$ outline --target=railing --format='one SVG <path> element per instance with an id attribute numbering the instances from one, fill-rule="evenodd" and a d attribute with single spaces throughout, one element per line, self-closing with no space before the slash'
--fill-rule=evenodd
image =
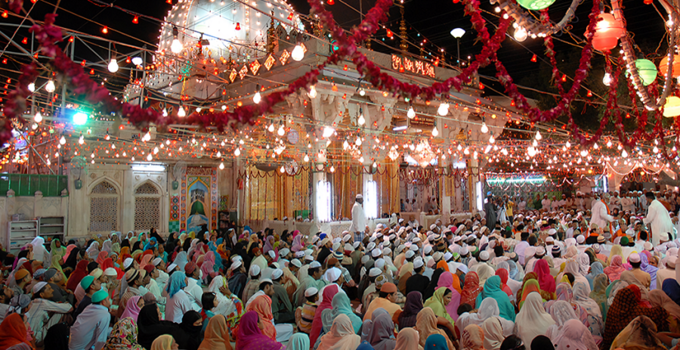
<path id="1" fill-rule="evenodd" d="M 68 176 L 64 175 L 49 175 L 27 174 L 0 174 L 0 195 L 4 197 L 10 189 L 14 191 L 15 196 L 34 196 L 37 191 L 41 191 L 44 197 L 57 197 L 61 196 L 61 192 L 68 187 Z"/>

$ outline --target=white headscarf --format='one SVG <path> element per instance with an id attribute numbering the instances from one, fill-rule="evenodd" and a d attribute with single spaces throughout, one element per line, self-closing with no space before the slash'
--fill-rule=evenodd
<path id="1" fill-rule="evenodd" d="M 560 350 L 582 349 L 585 350 L 598 350 L 598 347 L 593 338 L 590 332 L 580 320 L 570 320 L 560 327 L 557 335 L 553 338 L 551 338 L 552 343 L 557 345 L 555 349 Z"/>
<path id="2" fill-rule="evenodd" d="M 522 340 L 526 344 L 530 344 L 536 336 L 545 335 L 549 327 L 555 324 L 555 322 L 551 316 L 546 312 L 542 304 L 542 299 L 539 293 L 535 292 L 530 292 L 515 320 L 516 333 Z"/>
<path id="3" fill-rule="evenodd" d="M 578 255 L 579 271 L 583 276 L 587 276 L 590 266 L 590 260 L 587 254 L 583 253 L 582 253 Z"/>
<path id="4" fill-rule="evenodd" d="M 33 247 L 33 258 L 38 261 L 43 262 L 45 258 L 46 248 L 45 250 L 44 243 L 45 241 L 43 237 L 37 236 L 32 240 L 31 244 Z M 49 259 L 47 262 L 49 263 Z"/>
<path id="5" fill-rule="evenodd" d="M 505 336 L 503 333 L 503 328 L 501 322 L 502 319 L 498 317 L 492 317 L 487 319 L 483 322 L 481 326 L 484 333 L 484 350 L 499 350 L 505 338 Z M 484 300 L 491 299 L 492 298 L 488 298 Z"/>
<path id="6" fill-rule="evenodd" d="M 215 293 L 218 303 L 217 307 L 212 311 L 216 314 L 228 315 L 234 311 L 235 311 L 235 306 L 231 299 L 227 298 L 219 289 L 221 287 L 225 285 L 225 280 L 223 276 L 217 275 L 211 282 L 209 286 L 209 291 Z"/>
<path id="7" fill-rule="evenodd" d="M 500 313 L 499 307 L 497 301 L 492 298 L 484 298 L 476 313 L 464 313 L 461 317 L 467 315 L 463 321 L 461 321 L 459 316 L 459 321 L 457 321 L 455 326 L 459 329 L 462 335 L 464 328 L 471 324 L 473 324 L 481 326 L 484 322 L 486 320 L 493 317 L 499 317 Z M 511 321 L 501 318 L 501 324 L 503 328 L 503 332 L 505 336 L 511 335 L 515 324 Z"/>

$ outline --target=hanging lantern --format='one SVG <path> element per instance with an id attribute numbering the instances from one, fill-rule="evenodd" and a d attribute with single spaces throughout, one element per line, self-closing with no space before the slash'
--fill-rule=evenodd
<path id="1" fill-rule="evenodd" d="M 599 21 L 597 22 L 593 39 L 593 46 L 596 50 L 605 51 L 611 50 L 617 46 L 619 38 L 623 35 L 625 31 L 622 22 L 615 19 L 613 15 L 607 13 L 603 13 L 598 16 Z"/>
<path id="2" fill-rule="evenodd" d="M 648 86 L 654 82 L 657 76 L 658 72 L 653 62 L 649 60 L 645 59 L 638 59 L 635 61 L 635 65 L 638 71 L 641 80 L 644 86 Z"/>
<path id="3" fill-rule="evenodd" d="M 672 118 L 677 116 L 680 115 L 680 98 L 675 96 L 671 96 L 666 99 L 666 102 L 664 106 L 663 116 L 666 117 Z"/>
<path id="4" fill-rule="evenodd" d="M 240 22 L 237 22 L 235 28 L 235 30 L 241 30 Z"/>
<path id="5" fill-rule="evenodd" d="M 674 55 L 673 63 L 672 72 L 671 74 L 673 78 L 676 78 L 680 76 L 680 55 Z M 661 60 L 661 61 L 659 65 L 659 72 L 664 75 L 665 75 L 668 70 L 668 55 Z"/>
<path id="6" fill-rule="evenodd" d="M 518 0 L 517 2 L 523 7 L 529 10 L 542 10 L 549 7 L 551 5 L 556 1 L 554 0 Z"/>

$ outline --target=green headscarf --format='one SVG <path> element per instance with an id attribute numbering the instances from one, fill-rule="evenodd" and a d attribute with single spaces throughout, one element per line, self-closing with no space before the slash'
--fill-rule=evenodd
<path id="1" fill-rule="evenodd" d="M 436 316 L 443 317 L 449 321 L 453 326 L 454 321 L 451 317 L 446 309 L 446 306 L 444 305 L 443 298 L 447 290 L 449 290 L 448 287 L 440 287 L 434 292 L 433 296 L 426 300 L 423 307 L 430 307 L 434 312 Z"/>

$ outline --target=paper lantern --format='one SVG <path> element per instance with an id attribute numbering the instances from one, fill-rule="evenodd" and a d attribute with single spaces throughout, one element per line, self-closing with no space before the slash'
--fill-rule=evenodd
<path id="1" fill-rule="evenodd" d="M 617 46 L 619 38 L 623 35 L 625 31 L 622 22 L 615 19 L 613 15 L 607 13 L 603 13 L 598 16 L 599 21 L 597 22 L 593 39 L 593 46 L 596 50 L 605 51 L 611 50 Z"/>
<path id="2" fill-rule="evenodd" d="M 517 2 L 523 7 L 530 10 L 542 10 L 549 7 L 551 5 L 556 1 L 554 0 L 518 0 Z"/>
<path id="3" fill-rule="evenodd" d="M 663 116 L 666 117 L 672 118 L 677 116 L 680 115 L 680 98 L 675 96 L 671 96 L 666 99 L 666 102 L 664 106 Z"/>
<path id="4" fill-rule="evenodd" d="M 645 59 L 639 59 L 635 61 L 635 63 L 637 69 L 641 80 L 644 86 L 648 86 L 654 82 L 657 76 L 658 72 L 653 62 L 649 60 Z"/>
<path id="5" fill-rule="evenodd" d="M 672 72 L 671 74 L 673 78 L 676 78 L 680 76 L 680 55 L 674 55 L 673 63 Z M 664 75 L 667 73 L 668 69 L 668 56 L 665 56 L 661 61 L 659 65 L 659 72 Z"/>

